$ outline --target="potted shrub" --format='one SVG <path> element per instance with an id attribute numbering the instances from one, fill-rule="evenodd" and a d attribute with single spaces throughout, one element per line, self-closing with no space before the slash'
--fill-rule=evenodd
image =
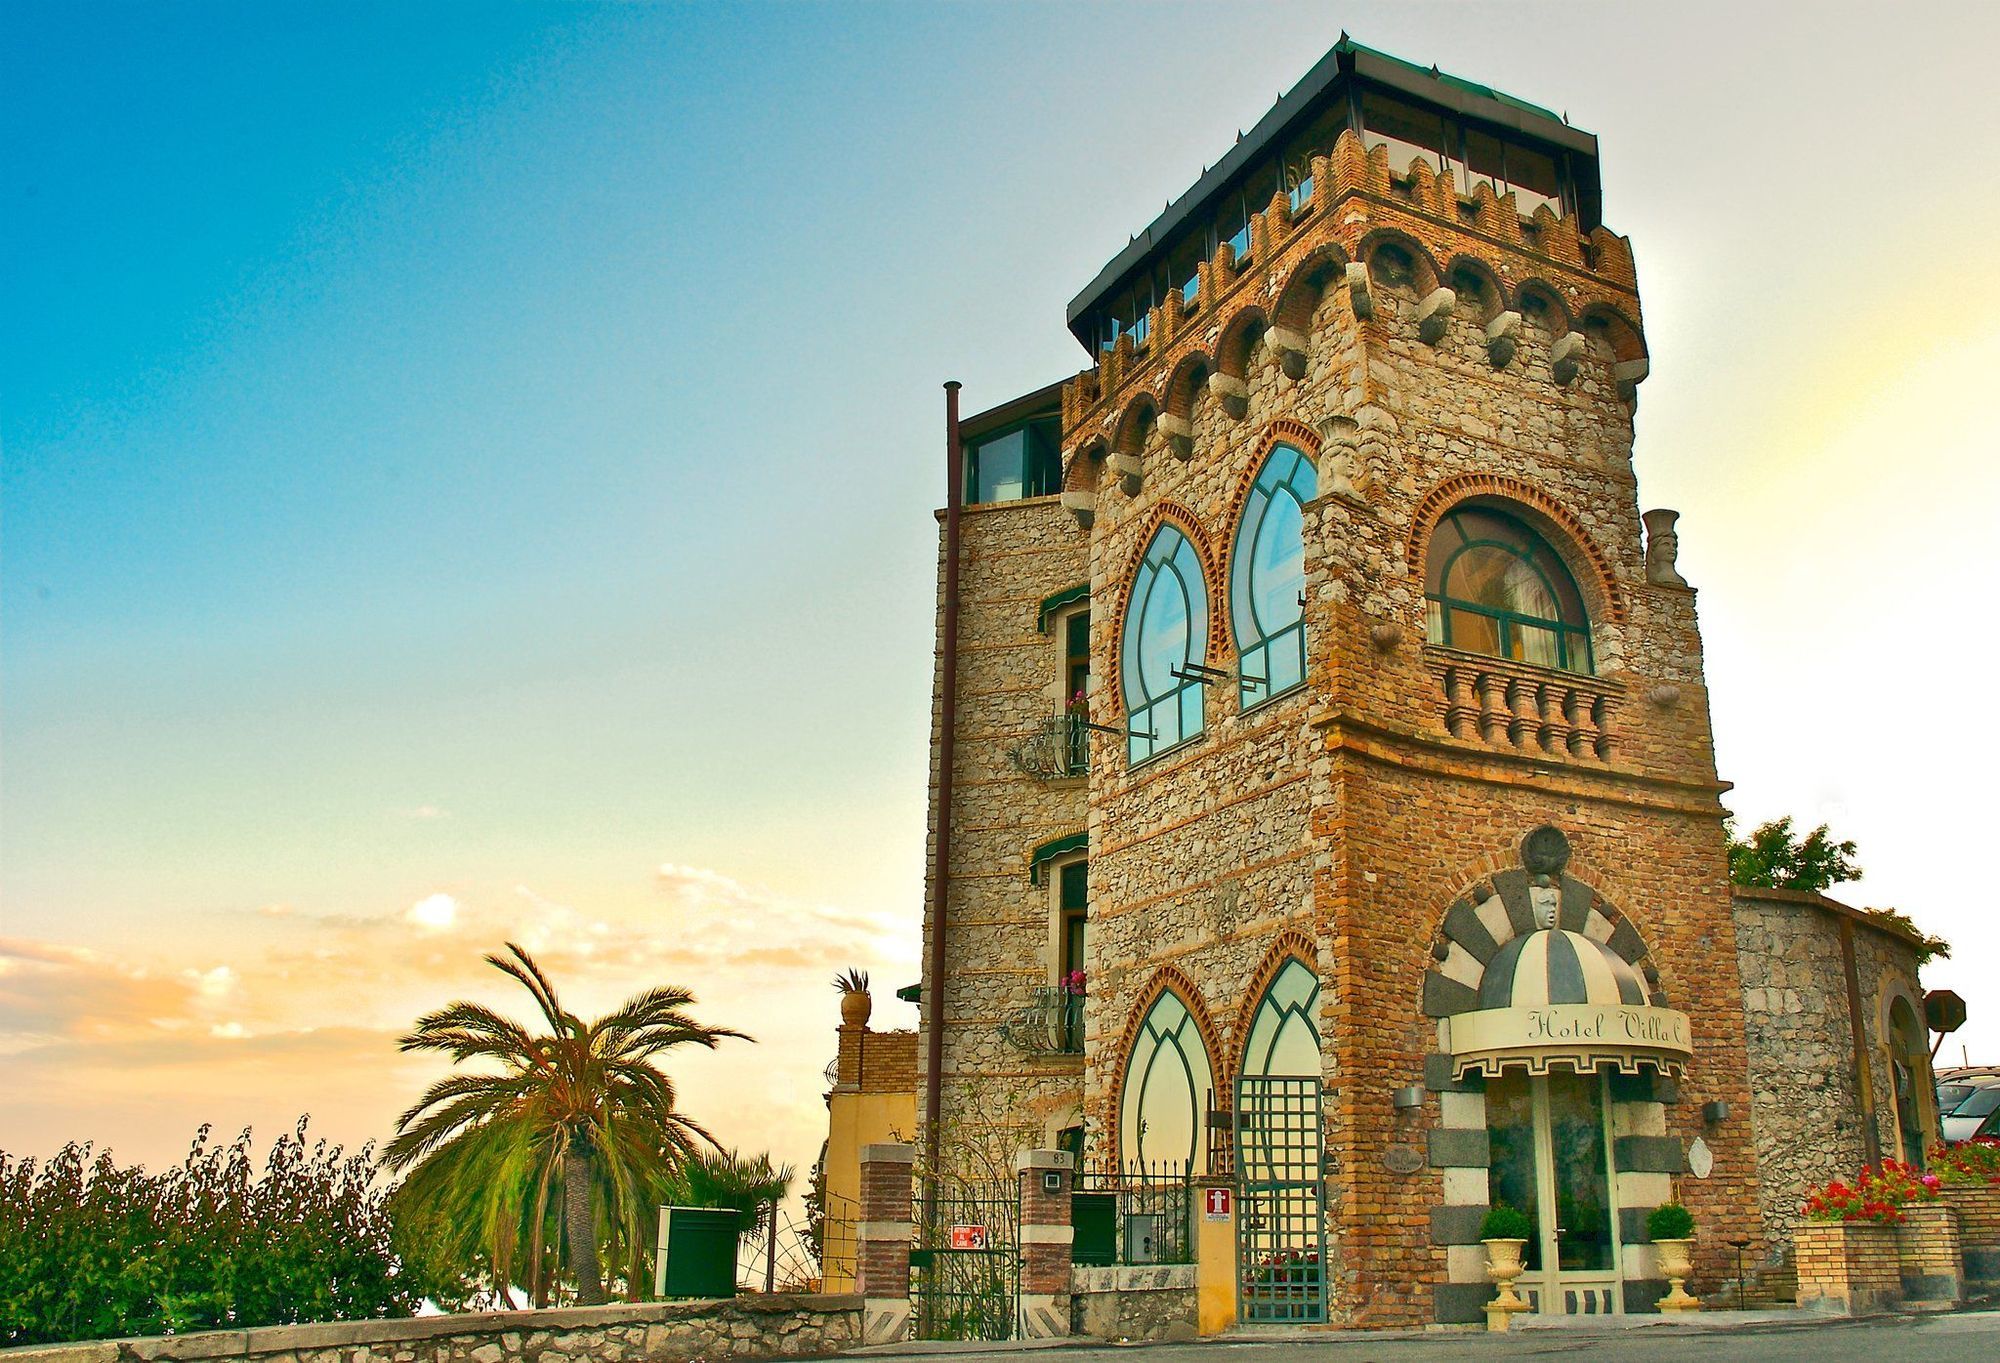
<path id="1" fill-rule="evenodd" d="M 1533 1223 L 1524 1211 L 1502 1203 L 1491 1206 L 1482 1221 L 1479 1237 L 1487 1252 L 1487 1272 L 1499 1287 L 1496 1299 L 1485 1307 L 1490 1331 L 1507 1331 L 1513 1313 L 1528 1309 L 1527 1303 L 1514 1292 L 1513 1283 L 1523 1271 L 1524 1247 L 1534 1232 Z"/>
<path id="2" fill-rule="evenodd" d="M 1669 1280 L 1669 1291 L 1658 1304 L 1662 1312 L 1688 1312 L 1700 1309 L 1699 1300 L 1685 1291 L 1684 1282 L 1691 1273 L 1691 1257 L 1695 1224 L 1691 1213 L 1677 1201 L 1669 1201 L 1653 1209 L 1646 1218 L 1647 1235 L 1657 1249 L 1661 1274 Z"/>
<path id="3" fill-rule="evenodd" d="M 833 981 L 833 986 L 841 995 L 841 1013 L 843 1026 L 864 1027 L 872 1014 L 872 999 L 869 993 L 869 974 L 865 971 L 850 968 L 837 975 Z"/>

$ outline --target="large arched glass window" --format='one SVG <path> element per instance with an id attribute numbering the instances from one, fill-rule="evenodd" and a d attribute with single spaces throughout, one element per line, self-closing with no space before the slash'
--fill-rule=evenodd
<path id="1" fill-rule="evenodd" d="M 1313 1015 L 1319 998 L 1319 980 L 1313 971 L 1295 957 L 1286 961 L 1265 992 L 1251 1023 L 1241 1073 L 1246 1077 L 1318 1077 L 1321 1072 L 1319 1040 Z"/>
<path id="2" fill-rule="evenodd" d="M 1443 516 L 1431 538 L 1426 569 L 1427 635 L 1431 644 L 1580 672 L 1594 671 L 1587 615 L 1572 575 L 1548 543 L 1515 517 L 1483 507 L 1465 507 Z"/>
<path id="3" fill-rule="evenodd" d="M 1209 1058 L 1195 1020 L 1180 997 L 1170 991 L 1162 993 L 1147 1012 L 1127 1063 L 1121 1110 L 1121 1159 L 1193 1171 L 1204 1151 L 1203 1115 L 1213 1082 Z"/>
<path id="4" fill-rule="evenodd" d="M 1147 548 L 1133 581 L 1123 628 L 1121 675 L 1127 715 L 1129 760 L 1136 764 L 1201 733 L 1204 726 L 1203 687 L 1193 669 L 1204 661 L 1208 624 L 1205 580 L 1195 547 L 1177 527 L 1162 524 Z"/>
<path id="5" fill-rule="evenodd" d="M 1305 672 L 1303 505 L 1316 495 L 1316 469 L 1298 449 L 1282 444 L 1274 447 L 1250 490 L 1237 533 L 1231 567 L 1231 615 L 1238 649 L 1241 705 L 1245 709 L 1301 685 Z"/>

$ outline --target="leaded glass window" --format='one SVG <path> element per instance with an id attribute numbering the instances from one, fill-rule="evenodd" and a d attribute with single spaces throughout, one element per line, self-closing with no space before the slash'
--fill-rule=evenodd
<path id="1" fill-rule="evenodd" d="M 1445 515 L 1431 538 L 1426 569 L 1427 637 L 1432 644 L 1578 672 L 1594 672 L 1588 617 L 1572 575 L 1549 544 L 1522 522 L 1497 510 L 1470 506 Z"/>
<path id="2" fill-rule="evenodd" d="M 1209 1058 L 1194 1018 L 1181 998 L 1170 991 L 1162 993 L 1147 1012 L 1127 1063 L 1121 1114 L 1121 1150 L 1125 1160 L 1193 1170 L 1204 1151 L 1203 1116 L 1213 1082 Z"/>
<path id="3" fill-rule="evenodd" d="M 1136 764 L 1200 734 L 1205 726 L 1203 686 L 1192 669 L 1204 660 L 1208 623 L 1205 579 L 1194 546 L 1178 528 L 1164 524 L 1151 540 L 1135 575 L 1125 617 L 1121 659 L 1122 685 L 1127 715 L 1129 760 Z"/>
<path id="4" fill-rule="evenodd" d="M 1246 709 L 1302 684 L 1305 675 L 1306 651 L 1304 620 L 1303 505 L 1316 495 L 1316 468 L 1298 449 L 1281 443 L 1274 447 L 1250 490 L 1237 533 L 1231 572 L 1231 614 L 1238 647 L 1241 706 Z"/>
<path id="5" fill-rule="evenodd" d="M 1317 1076 L 1321 1073 L 1319 1042 L 1314 1016 L 1320 988 L 1316 973 L 1294 957 L 1285 963 L 1266 990 L 1253 1019 L 1246 1044 L 1242 1074 L 1257 1077 L 1281 1076 L 1294 1077 Z"/>

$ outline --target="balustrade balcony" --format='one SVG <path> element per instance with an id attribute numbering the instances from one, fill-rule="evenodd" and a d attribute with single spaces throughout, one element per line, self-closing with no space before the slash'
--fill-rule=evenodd
<path id="1" fill-rule="evenodd" d="M 1084 776 L 1088 770 L 1088 724 L 1086 715 L 1073 712 L 1052 716 L 1010 753 L 1017 769 L 1040 780 L 1054 780 Z"/>
<path id="2" fill-rule="evenodd" d="M 1083 995 L 1062 987 L 1046 987 L 1035 989 L 1029 1004 L 999 1026 L 1002 1037 L 1021 1051 L 1034 1055 L 1080 1055 L 1083 1050 Z"/>
<path id="3" fill-rule="evenodd" d="M 1618 684 L 1599 677 L 1430 646 L 1425 649 L 1426 661 L 1438 685 L 1444 726 L 1453 737 L 1520 751 L 1593 762 L 1610 762 L 1616 747 L 1611 723 L 1624 689 Z"/>

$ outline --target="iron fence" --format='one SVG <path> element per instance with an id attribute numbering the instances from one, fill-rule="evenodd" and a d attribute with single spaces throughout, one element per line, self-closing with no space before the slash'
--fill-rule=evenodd
<path id="1" fill-rule="evenodd" d="M 1016 1336 L 1019 1281 L 1019 1188 L 1010 1181 L 991 1185 L 927 1185 L 918 1192 L 912 1210 L 914 1241 L 911 1257 L 912 1333 L 919 1340 L 1006 1340 Z"/>
<path id="2" fill-rule="evenodd" d="M 1135 1163 L 1086 1169 L 1077 1175 L 1072 1199 L 1073 1261 L 1080 1264 L 1178 1264 L 1194 1262 L 1193 1216 L 1196 1200 L 1191 1174 L 1182 1163 L 1148 1165 Z"/>

